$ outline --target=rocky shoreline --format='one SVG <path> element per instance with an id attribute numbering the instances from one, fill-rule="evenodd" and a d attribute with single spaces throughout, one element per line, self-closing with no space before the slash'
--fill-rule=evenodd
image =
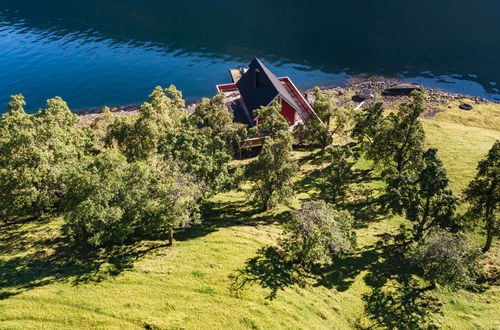
<path id="1" fill-rule="evenodd" d="M 367 107 L 379 101 L 391 104 L 400 104 L 405 98 L 405 96 L 388 96 L 383 93 L 386 89 L 397 85 L 408 83 L 400 79 L 379 77 L 378 76 L 366 78 L 352 78 L 347 80 L 345 86 L 321 86 L 320 88 L 327 92 L 341 97 L 337 101 L 336 106 L 341 107 L 348 106 L 348 103 L 352 101 L 351 96 L 366 90 L 372 91 L 374 97 L 366 100 L 362 106 Z M 500 102 L 491 101 L 484 98 L 443 91 L 444 90 L 429 88 L 422 86 L 426 90 L 429 112 L 423 116 L 430 117 L 441 111 L 439 107 L 453 101 L 457 101 L 466 100 L 475 104 L 495 103 L 500 105 Z M 90 108 L 75 113 L 80 116 L 81 120 L 84 125 L 93 121 L 102 112 L 103 108 Z M 127 105 L 110 108 L 111 112 L 122 115 L 134 115 L 141 105 Z M 193 112 L 198 100 L 190 103 L 186 106 L 186 112 Z M 307 95 L 313 89 L 310 89 L 303 92 Z"/>
<path id="2" fill-rule="evenodd" d="M 408 83 L 400 79 L 377 77 L 370 78 L 352 78 L 347 81 L 346 87 L 340 89 L 345 89 L 359 91 L 365 89 L 369 89 L 375 92 L 381 93 L 389 87 L 400 84 L 404 84 Z M 450 100 L 468 99 L 478 103 L 500 103 L 500 102 L 496 102 L 480 97 L 456 93 L 447 92 L 440 89 L 428 88 L 424 86 L 423 87 L 427 92 L 428 99 L 443 98 Z"/>

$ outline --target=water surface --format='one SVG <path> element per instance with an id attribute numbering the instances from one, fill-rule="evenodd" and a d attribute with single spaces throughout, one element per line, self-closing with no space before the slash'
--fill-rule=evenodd
<path id="1" fill-rule="evenodd" d="M 75 110 L 106 105 L 110 106 L 141 103 L 156 85 L 175 84 L 189 100 L 214 95 L 216 83 L 229 82 L 228 68 L 246 64 L 254 57 L 262 57 L 278 75 L 290 75 L 299 88 L 308 88 L 317 85 L 341 84 L 348 77 L 360 75 L 383 75 L 401 78 L 446 90 L 500 100 L 500 0 L 412 0 L 402 1 L 274 0 L 230 1 L 186 0 L 182 1 L 156 0 L 18 1 L 0 0 L 0 111 L 4 111 L 9 95 L 22 92 L 27 98 L 30 111 L 42 106 L 46 99 L 57 95 L 63 97 Z"/>

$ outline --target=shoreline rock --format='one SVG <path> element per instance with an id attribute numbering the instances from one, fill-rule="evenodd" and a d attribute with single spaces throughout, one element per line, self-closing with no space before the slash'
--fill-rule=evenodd
<path id="1" fill-rule="evenodd" d="M 383 95 L 383 92 L 388 88 L 398 85 L 409 83 L 397 78 L 390 78 L 379 76 L 373 76 L 371 77 L 355 77 L 348 79 L 342 86 L 319 86 L 322 90 L 330 92 L 335 92 L 339 95 L 345 95 L 349 93 L 359 93 L 365 90 L 369 90 L 377 96 L 369 100 L 365 106 L 369 106 L 373 102 L 381 101 L 400 102 L 406 98 L 406 96 Z M 440 89 L 430 88 L 423 86 L 421 87 L 426 91 L 429 104 L 429 112 L 424 115 L 427 117 L 431 117 L 440 112 L 436 107 L 450 101 L 455 101 L 465 99 L 471 100 L 477 104 L 492 103 L 500 104 L 500 101 L 491 101 L 481 97 L 474 96 L 444 91 Z M 102 111 L 104 107 L 85 109 L 74 112 L 80 116 L 83 124 L 93 121 Z M 141 105 L 134 104 L 130 105 L 121 106 L 109 108 L 112 112 L 122 115 L 132 115 L 136 113 Z M 185 108 L 188 113 L 193 113 L 196 105 L 200 100 L 190 100 Z M 302 92 L 307 95 L 312 92 L 312 88 Z M 342 107 L 342 104 L 337 105 Z"/>

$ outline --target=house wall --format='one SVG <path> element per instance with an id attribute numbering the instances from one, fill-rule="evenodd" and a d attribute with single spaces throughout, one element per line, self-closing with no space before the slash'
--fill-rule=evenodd
<path id="1" fill-rule="evenodd" d="M 286 77 L 281 77 L 283 78 L 279 78 L 279 80 L 286 83 L 290 88 L 295 95 L 310 114 L 314 114 L 315 115 L 314 111 L 307 101 L 305 100 L 303 96 L 296 87 L 293 83 L 290 78 Z"/>
<path id="2" fill-rule="evenodd" d="M 294 125 L 295 123 L 295 117 L 296 111 L 293 107 L 283 100 L 280 102 L 282 103 L 282 107 L 281 112 L 282 116 L 286 118 L 289 121 L 290 125 Z"/>

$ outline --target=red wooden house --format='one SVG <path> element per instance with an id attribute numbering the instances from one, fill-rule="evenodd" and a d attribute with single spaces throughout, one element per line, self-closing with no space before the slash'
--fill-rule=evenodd
<path id="1" fill-rule="evenodd" d="M 255 58 L 248 67 L 240 72 L 232 70 L 233 83 L 217 85 L 217 91 L 224 94 L 226 104 L 233 112 L 235 122 L 244 123 L 251 127 L 258 125 L 259 119 L 254 115 L 254 111 L 262 106 L 269 106 L 277 102 L 281 102 L 281 114 L 289 121 L 291 128 L 299 124 L 304 123 L 312 116 L 317 117 L 313 109 L 294 85 L 290 78 L 286 77 L 279 78 L 274 75 L 259 59 Z"/>

